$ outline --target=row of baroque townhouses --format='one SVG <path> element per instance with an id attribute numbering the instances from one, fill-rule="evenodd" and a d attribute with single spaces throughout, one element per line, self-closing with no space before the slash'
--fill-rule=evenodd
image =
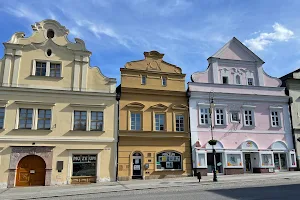
<path id="1" fill-rule="evenodd" d="M 218 174 L 267 173 L 275 173 L 281 171 L 295 170 L 300 157 L 300 146 L 295 150 L 294 146 L 300 140 L 298 99 L 300 95 L 300 71 L 295 71 L 279 79 L 267 75 L 262 68 L 264 62 L 234 37 L 209 59 L 207 71 L 193 73 L 186 91 L 186 76 L 178 66 L 163 61 L 164 54 L 154 51 L 144 52 L 144 59 L 128 62 L 121 69 L 121 84 L 116 88 L 116 79 L 104 76 L 98 67 L 90 67 L 91 52 L 87 50 L 83 40 L 75 38 L 75 43 L 68 41 L 68 29 L 55 20 L 45 20 L 32 25 L 33 34 L 27 38 L 21 31 L 13 34 L 10 40 L 4 43 L 4 56 L 0 62 L 0 187 L 7 187 L 68 184 L 137 179 L 153 179 L 171 177 L 191 176 L 199 172 L 203 175 L 210 175 L 215 167 Z M 214 159 L 213 148 L 217 152 Z"/>

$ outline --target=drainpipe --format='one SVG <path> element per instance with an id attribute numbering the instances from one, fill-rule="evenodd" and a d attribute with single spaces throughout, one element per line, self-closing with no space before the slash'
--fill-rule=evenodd
<path id="1" fill-rule="evenodd" d="M 117 103 L 117 145 L 116 149 L 117 153 L 116 164 L 116 181 L 118 181 L 118 158 L 119 150 L 118 152 L 119 146 L 119 111 L 120 113 L 119 108 L 119 103 L 121 95 L 121 91 L 117 91 L 116 97 Z"/>
<path id="2" fill-rule="evenodd" d="M 193 148 L 191 142 L 191 131 L 190 122 L 189 101 L 191 94 L 191 93 L 188 89 L 187 92 L 187 98 L 188 114 L 188 122 L 189 138 L 190 150 L 191 158 L 190 156 L 191 162 L 192 174 L 193 178 L 195 174 L 194 172 L 194 168 L 193 165 L 194 167 L 193 158 Z"/>

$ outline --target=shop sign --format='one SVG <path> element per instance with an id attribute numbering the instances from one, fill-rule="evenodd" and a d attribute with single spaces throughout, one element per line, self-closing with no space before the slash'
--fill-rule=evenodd
<path id="1" fill-rule="evenodd" d="M 134 170 L 140 170 L 140 165 L 134 165 Z"/>
<path id="2" fill-rule="evenodd" d="M 96 162 L 97 158 L 97 156 L 95 155 L 73 155 L 73 162 L 80 162 L 84 163 L 89 162 Z"/>

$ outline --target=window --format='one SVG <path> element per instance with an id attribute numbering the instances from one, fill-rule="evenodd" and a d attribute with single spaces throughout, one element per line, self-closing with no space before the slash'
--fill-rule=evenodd
<path id="1" fill-rule="evenodd" d="M 54 38 L 54 31 L 51 29 L 50 28 L 47 32 L 47 38 Z"/>
<path id="2" fill-rule="evenodd" d="M 164 131 L 165 129 L 165 114 L 155 114 L 155 130 L 158 131 Z"/>
<path id="3" fill-rule="evenodd" d="M 227 166 L 242 166 L 241 155 L 242 154 L 227 154 Z"/>
<path id="4" fill-rule="evenodd" d="M 176 115 L 176 131 L 181 132 L 185 131 L 184 130 L 184 116 L 182 115 Z"/>
<path id="5" fill-rule="evenodd" d="M 32 119 L 33 109 L 29 109 L 21 108 L 19 110 L 19 127 L 17 128 L 22 129 L 31 129 L 32 127 Z"/>
<path id="6" fill-rule="evenodd" d="M 209 108 L 200 108 L 200 123 L 201 125 L 205 125 L 209 124 L 210 113 L 209 112 Z"/>
<path id="7" fill-rule="evenodd" d="M 240 76 L 238 75 L 236 75 L 236 84 L 240 85 L 241 83 Z"/>
<path id="8" fill-rule="evenodd" d="M 253 114 L 253 110 L 244 110 L 244 125 L 247 126 L 252 126 L 254 125 L 253 120 L 254 120 L 253 117 L 254 119 Z"/>
<path id="9" fill-rule="evenodd" d="M 48 49 L 46 54 L 48 55 L 46 56 L 51 56 L 52 54 L 52 50 L 50 49 Z"/>
<path id="10" fill-rule="evenodd" d="M 36 62 L 36 67 L 35 76 L 45 76 L 46 74 L 46 62 Z"/>
<path id="11" fill-rule="evenodd" d="M 182 168 L 182 163 L 181 154 L 180 154 L 176 152 L 162 152 L 157 154 L 157 158 L 156 167 L 158 170 L 173 169 L 181 170 Z"/>
<path id="12" fill-rule="evenodd" d="M 272 157 L 272 155 L 270 154 L 261 154 L 262 164 L 262 166 L 266 166 L 265 167 L 269 166 L 273 166 Z"/>
<path id="13" fill-rule="evenodd" d="M 253 85 L 253 78 L 248 78 L 247 80 L 247 84 L 251 86 Z"/>
<path id="14" fill-rule="evenodd" d="M 162 86 L 166 86 L 167 84 L 167 78 L 166 77 L 162 77 Z"/>
<path id="15" fill-rule="evenodd" d="M 239 124 L 240 121 L 239 116 L 239 112 L 237 111 L 232 111 L 231 114 L 231 122 L 238 122 Z"/>
<path id="16" fill-rule="evenodd" d="M 73 171 L 72 176 L 96 176 L 97 159 L 97 155 L 73 155 Z"/>
<path id="17" fill-rule="evenodd" d="M 49 109 L 38 109 L 38 122 L 37 129 L 50 129 L 51 121 L 51 110 Z"/>
<path id="18" fill-rule="evenodd" d="M 296 165 L 295 158 L 295 154 L 293 153 L 291 153 L 291 165 L 294 166 Z"/>
<path id="19" fill-rule="evenodd" d="M 139 113 L 131 113 L 131 130 L 141 130 L 141 114 Z"/>
<path id="20" fill-rule="evenodd" d="M 5 112 L 5 108 L 0 108 L 0 129 L 3 129 L 4 125 L 4 120 Z"/>
<path id="21" fill-rule="evenodd" d="M 279 119 L 279 112 L 277 111 L 271 111 L 271 126 L 274 127 L 279 127 L 280 126 Z"/>
<path id="22" fill-rule="evenodd" d="M 61 65 L 57 63 L 50 63 L 50 76 L 53 77 L 61 77 Z"/>
<path id="23" fill-rule="evenodd" d="M 222 79 L 223 84 L 228 84 L 228 77 L 227 76 L 223 76 Z"/>
<path id="24" fill-rule="evenodd" d="M 206 167 L 206 164 L 205 153 L 197 153 L 197 158 L 198 156 L 197 161 L 197 167 Z"/>
<path id="25" fill-rule="evenodd" d="M 215 115 L 216 125 L 225 125 L 225 113 L 224 109 L 218 108 L 216 108 L 215 111 Z"/>
<path id="26" fill-rule="evenodd" d="M 91 114 L 91 121 L 90 130 L 93 131 L 102 131 L 103 129 L 103 112 L 101 111 L 92 111 Z"/>
<path id="27" fill-rule="evenodd" d="M 73 130 L 86 130 L 86 123 L 87 117 L 86 119 L 87 115 L 87 112 L 85 111 L 74 111 L 74 125 Z"/>
<path id="28" fill-rule="evenodd" d="M 146 84 L 146 76 L 144 75 L 142 75 L 141 80 L 141 84 L 144 85 Z"/>

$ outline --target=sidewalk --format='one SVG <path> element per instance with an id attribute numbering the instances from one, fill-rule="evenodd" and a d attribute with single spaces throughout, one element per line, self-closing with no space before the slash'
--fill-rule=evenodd
<path id="1" fill-rule="evenodd" d="M 57 186 L 35 187 L 23 187 L 4 189 L 0 189 L 0 200 L 9 199 L 20 199 L 31 199 L 47 197 L 53 197 L 72 196 L 78 194 L 87 194 L 104 193 L 137 190 L 174 187 L 182 187 L 192 185 L 199 184 L 196 177 L 186 177 L 184 178 L 161 179 L 147 180 L 135 180 L 131 181 L 109 182 L 99 183 L 84 185 L 65 185 Z M 240 182 L 251 182 L 255 181 L 269 179 L 267 180 L 286 179 L 300 179 L 300 172 L 280 172 L 282 173 L 258 174 L 252 174 L 230 175 L 222 175 L 218 176 L 218 182 L 213 184 L 218 184 Z M 206 176 L 201 178 L 201 184 L 212 184 L 212 176 Z"/>

